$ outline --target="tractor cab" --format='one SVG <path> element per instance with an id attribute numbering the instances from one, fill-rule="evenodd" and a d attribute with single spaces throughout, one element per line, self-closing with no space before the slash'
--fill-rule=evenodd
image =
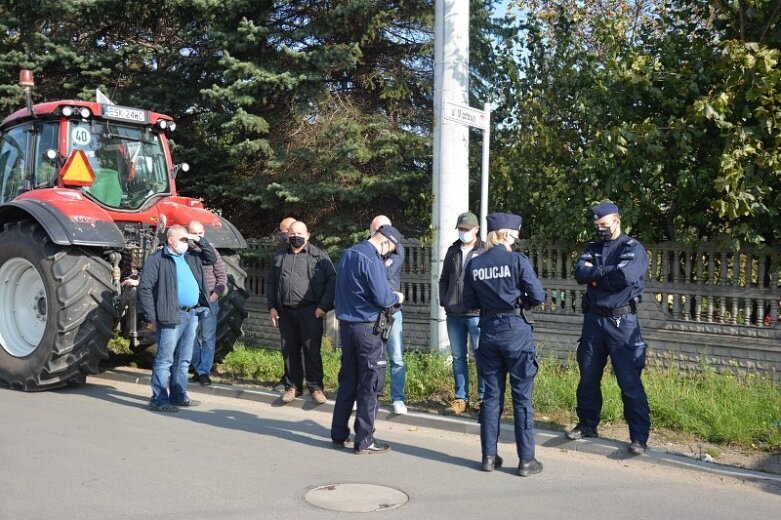
<path id="1" fill-rule="evenodd" d="M 25 191 L 50 187 L 63 187 L 81 190 L 86 196 L 107 209 L 117 211 L 137 211 L 151 201 L 174 193 L 173 169 L 168 148 L 167 134 L 175 128 L 175 123 L 166 116 L 144 110 L 103 103 L 71 100 L 45 103 L 19 111 L 5 120 L 0 127 L 2 134 L 0 141 L 0 203 L 12 200 Z"/>

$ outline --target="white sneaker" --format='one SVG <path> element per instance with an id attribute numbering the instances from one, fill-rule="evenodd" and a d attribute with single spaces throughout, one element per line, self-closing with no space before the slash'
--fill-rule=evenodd
<path id="1" fill-rule="evenodd" d="M 357 411 L 357 402 L 354 401 L 352 408 L 352 411 Z"/>
<path id="2" fill-rule="evenodd" d="M 408 412 L 407 407 L 403 401 L 394 401 L 392 404 L 393 409 L 393 413 L 401 415 L 409 413 Z"/>

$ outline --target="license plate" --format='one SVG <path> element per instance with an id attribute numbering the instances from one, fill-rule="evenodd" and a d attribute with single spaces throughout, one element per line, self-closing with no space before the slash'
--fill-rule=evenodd
<path id="1" fill-rule="evenodd" d="M 146 124 L 147 122 L 147 113 L 145 110 L 113 105 L 103 105 L 103 116 L 108 119 L 127 121 Z"/>

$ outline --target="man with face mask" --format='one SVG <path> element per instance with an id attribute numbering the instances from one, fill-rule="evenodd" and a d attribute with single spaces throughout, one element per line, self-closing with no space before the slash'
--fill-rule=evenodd
<path id="1" fill-rule="evenodd" d="M 196 312 L 209 306 L 209 295 L 202 265 L 213 265 L 217 260 L 216 252 L 204 237 L 189 233 L 181 224 L 169 227 L 165 246 L 150 256 L 144 264 L 137 292 L 137 298 L 145 320 L 151 329 L 156 331 L 157 349 L 152 372 L 150 409 L 159 412 L 175 412 L 181 407 L 197 406 L 199 402 L 189 398 L 187 394 L 187 373 L 191 359 L 197 324 Z"/>
<path id="2" fill-rule="evenodd" d="M 294 217 L 286 217 L 280 222 L 276 236 L 278 241 L 277 248 L 279 250 L 287 250 L 289 246 L 288 237 L 288 233 L 290 225 L 297 221 Z M 287 354 L 284 350 L 284 342 L 282 342 L 280 347 L 283 358 L 283 374 L 279 381 L 274 387 L 273 390 L 281 393 L 285 391 L 287 387 L 287 382 L 289 378 L 287 358 Z M 277 325 L 272 320 L 272 326 L 276 327 Z"/>
<path id="3" fill-rule="evenodd" d="M 443 264 L 442 273 L 439 279 L 439 303 L 445 308 L 447 329 L 453 361 L 454 390 L 455 398 L 447 410 L 450 414 L 463 414 L 467 409 L 469 397 L 468 339 L 471 346 L 477 369 L 478 397 L 481 403 L 485 391 L 478 354 L 480 330 L 479 325 L 479 310 L 465 308 L 463 304 L 463 291 L 465 268 L 470 259 L 480 253 L 484 245 L 479 236 L 479 224 L 477 216 L 470 212 L 460 214 L 457 220 L 458 239 L 448 248 Z"/>
<path id="4" fill-rule="evenodd" d="M 393 313 L 393 321 L 386 345 L 390 366 L 390 394 L 393 412 L 397 414 L 408 414 L 404 389 L 406 378 L 406 371 L 403 356 L 403 314 L 400 306 Z M 405 259 L 405 253 L 403 245 L 400 241 L 391 253 L 383 256 L 388 281 L 393 291 L 401 292 L 401 273 Z M 386 215 L 377 215 L 370 224 L 370 234 L 374 235 L 380 227 L 393 225 Z"/>
<path id="5" fill-rule="evenodd" d="M 401 235 L 395 227 L 386 225 L 381 227 L 368 239 L 343 252 L 339 264 L 335 300 L 336 316 L 340 323 L 340 342 L 342 353 L 339 375 L 339 387 L 334 408 L 331 431 L 332 446 L 336 448 L 353 448 L 357 454 L 374 454 L 387 452 L 390 448 L 387 444 L 377 443 L 374 438 L 374 426 L 378 408 L 378 399 L 383 389 L 387 363 L 385 359 L 385 341 L 375 324 L 380 314 L 389 307 L 403 304 L 403 293 L 393 291 L 387 279 L 383 257 L 392 252 L 401 241 Z M 354 403 L 357 403 L 354 427 L 355 437 L 354 444 L 349 441 L 349 421 Z"/>
<path id="6" fill-rule="evenodd" d="M 621 391 L 625 418 L 629 426 L 631 454 L 638 455 L 645 453 L 650 430 L 650 412 L 647 398 L 641 379 L 646 357 L 646 345 L 641 336 L 636 310 L 643 293 L 648 266 L 648 258 L 643 244 L 622 233 L 618 207 L 611 203 L 601 203 L 591 208 L 598 240 L 589 244 L 576 263 L 575 272 L 576 281 L 587 286 L 582 305 L 584 320 L 577 358 L 580 370 L 580 380 L 577 390 L 577 407 L 578 423 L 566 436 L 574 440 L 586 437 L 598 437 L 597 426 L 600 420 L 602 397 L 600 384 L 604 368 L 609 357 Z"/>
<path id="7" fill-rule="evenodd" d="M 286 403 L 293 401 L 295 397 L 302 394 L 305 380 L 313 400 L 319 404 L 325 403 L 327 399 L 323 391 L 323 369 L 321 351 L 323 331 L 323 317 L 333 308 L 336 273 L 328 254 L 308 242 L 310 237 L 306 224 L 297 220 L 288 227 L 288 247 L 276 252 L 267 279 L 266 292 L 270 317 L 274 327 L 279 327 L 287 377 L 285 390 L 280 399 Z"/>

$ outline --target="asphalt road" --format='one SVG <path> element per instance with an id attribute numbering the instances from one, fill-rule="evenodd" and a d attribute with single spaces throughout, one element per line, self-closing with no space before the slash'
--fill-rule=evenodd
<path id="1" fill-rule="evenodd" d="M 637 459 L 614 458 L 549 448 L 538 448 L 538 457 L 545 465 L 544 473 L 523 479 L 514 474 L 518 462 L 512 444 L 499 445 L 508 467 L 490 474 L 478 471 L 479 440 L 476 436 L 386 422 L 378 423 L 377 438 L 392 443 L 391 454 L 361 456 L 329 447 L 330 414 L 319 412 L 312 403 L 295 409 L 213 395 L 195 395 L 204 405 L 169 416 L 147 411 L 148 386 L 92 379 L 87 386 L 35 394 L 0 389 L 0 519 L 251 519 L 347 518 L 474 519 L 688 519 L 778 519 L 781 503 L 778 489 L 702 473 L 647 463 Z M 398 508 L 371 513 L 339 513 L 316 508 L 305 501 L 304 494 L 319 486 L 341 483 L 367 483 L 403 491 L 410 499 Z M 351 497 L 341 497 L 346 506 L 361 495 L 361 488 Z"/>

